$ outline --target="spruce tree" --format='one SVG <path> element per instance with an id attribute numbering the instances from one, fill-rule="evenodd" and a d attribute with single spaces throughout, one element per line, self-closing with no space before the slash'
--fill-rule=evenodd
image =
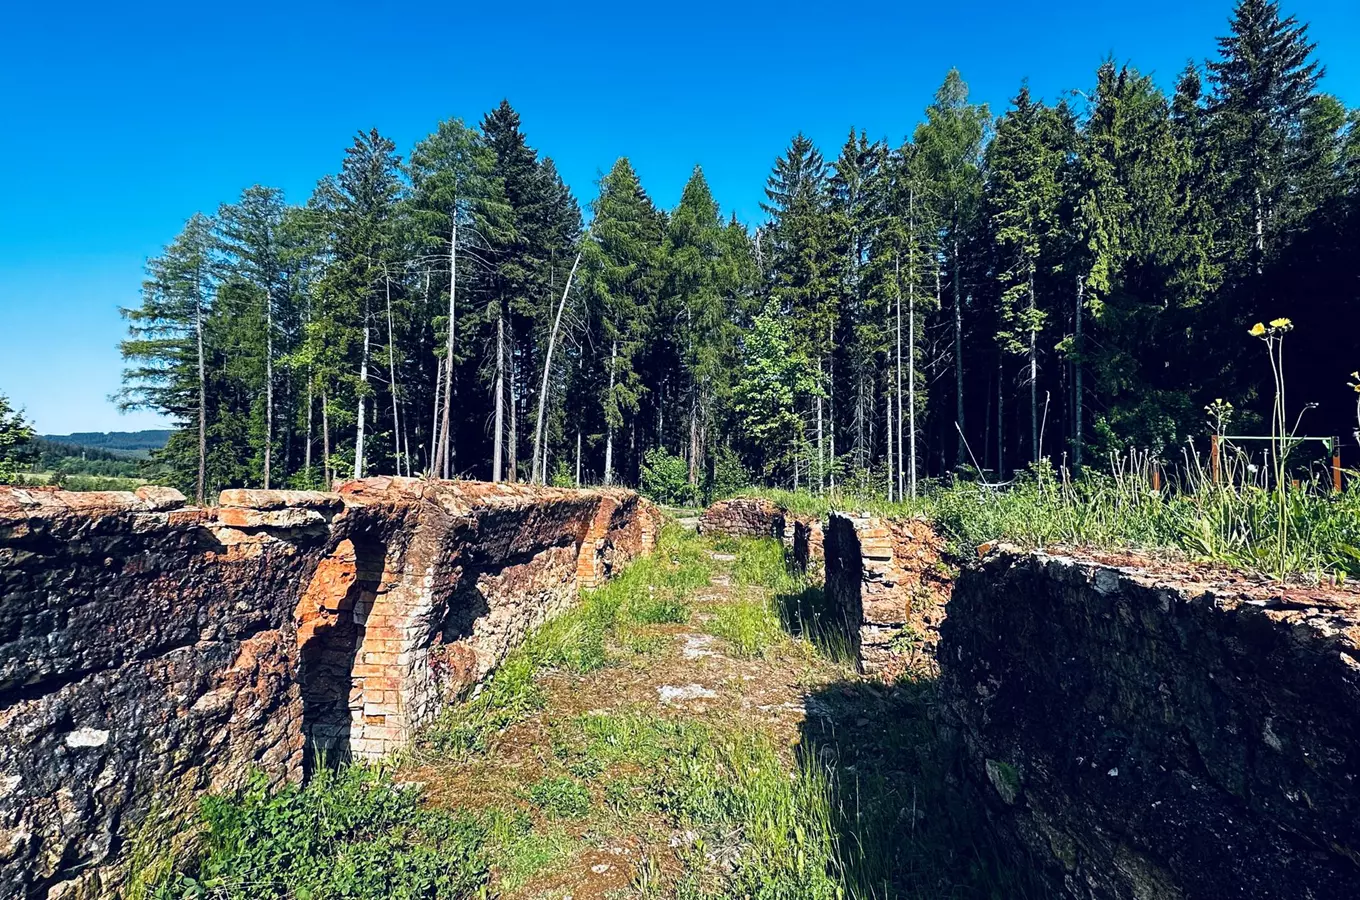
<path id="1" fill-rule="evenodd" d="M 926 120 L 916 129 L 914 141 L 922 156 L 922 163 L 930 180 L 939 228 L 940 264 L 952 295 L 954 330 L 955 405 L 954 414 L 958 434 L 955 455 L 955 466 L 965 462 L 964 343 L 964 253 L 969 234 L 978 214 L 982 195 L 981 159 L 989 113 L 986 105 L 969 104 L 968 87 L 957 70 L 950 70 L 926 112 Z"/>

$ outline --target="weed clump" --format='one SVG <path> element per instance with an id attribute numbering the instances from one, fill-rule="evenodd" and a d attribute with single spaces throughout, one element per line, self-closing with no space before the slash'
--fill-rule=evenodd
<path id="1" fill-rule="evenodd" d="M 355 900 L 471 896 L 488 876 L 486 823 L 467 814 L 420 807 L 417 791 L 394 784 L 385 768 L 353 765 L 336 770 L 321 768 L 305 786 L 287 785 L 271 792 L 262 776 L 255 779 L 241 797 L 208 796 L 202 802 L 204 852 L 195 872 L 163 882 L 148 893 L 156 900 L 202 897 L 242 900 L 345 897 Z"/>

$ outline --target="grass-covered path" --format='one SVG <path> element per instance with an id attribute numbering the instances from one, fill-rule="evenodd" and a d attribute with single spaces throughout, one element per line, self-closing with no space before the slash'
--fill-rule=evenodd
<path id="1" fill-rule="evenodd" d="M 204 855 L 194 881 L 164 884 L 160 897 L 188 896 L 196 886 L 221 897 L 380 898 L 833 898 L 1017 896 L 1019 888 L 997 873 L 949 786 L 955 781 L 932 719 L 930 683 L 881 684 L 857 676 L 833 630 L 808 621 L 821 592 L 788 571 L 778 542 L 700 537 L 673 525 L 664 532 L 658 549 L 529 638 L 475 698 L 457 706 L 402 757 L 380 767 L 355 766 L 319 774 L 306 787 L 208 804 Z"/>

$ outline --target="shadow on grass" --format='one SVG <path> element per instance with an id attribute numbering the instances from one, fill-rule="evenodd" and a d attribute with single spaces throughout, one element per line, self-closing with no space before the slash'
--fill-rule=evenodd
<path id="1" fill-rule="evenodd" d="M 882 900 L 902 898 L 1039 898 L 1049 896 L 1033 876 L 1005 864 L 989 834 L 983 812 L 970 803 L 964 786 L 958 746 L 937 718 L 935 680 L 902 680 L 892 685 L 847 679 L 809 694 L 800 751 L 804 764 L 826 772 L 836 874 L 848 900 Z"/>
<path id="2" fill-rule="evenodd" d="M 858 661 L 857 641 L 859 631 L 852 627 L 843 610 L 835 609 L 828 599 L 824 586 L 820 584 L 807 584 L 795 591 L 775 594 L 775 604 L 782 628 L 794 637 L 808 640 L 821 655 L 838 663 L 856 665 Z"/>

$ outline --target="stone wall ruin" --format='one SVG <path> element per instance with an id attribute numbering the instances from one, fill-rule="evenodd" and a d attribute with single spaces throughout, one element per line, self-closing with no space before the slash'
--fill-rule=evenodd
<path id="1" fill-rule="evenodd" d="M 825 531 L 826 600 L 830 609 L 845 622 L 863 672 L 891 678 L 905 673 L 934 674 L 938 633 L 953 586 L 953 572 L 944 541 L 927 520 L 919 518 L 895 518 L 831 513 Z"/>
<path id="2" fill-rule="evenodd" d="M 632 558 L 652 549 L 661 520 L 655 508 L 629 490 L 575 490 L 380 478 L 346 484 L 337 492 L 225 491 L 216 509 L 188 508 L 179 492 L 161 488 L 85 494 L 0 488 L 0 897 L 86 897 L 112 894 L 125 875 L 117 864 L 138 842 L 174 834 L 202 792 L 235 790 L 257 769 L 272 783 L 297 779 L 315 753 L 372 758 L 400 746 L 445 706 L 483 680 L 527 632 L 572 602 L 579 586 L 594 586 Z"/>
<path id="3" fill-rule="evenodd" d="M 1360 592 L 1267 583 L 1224 570 L 1109 555 L 1053 554 L 1002 548 L 964 571 L 956 585 L 940 644 L 941 703 L 945 719 L 960 734 L 967 777 L 999 843 L 1016 865 L 1037 866 L 1054 893 L 1076 898 L 1354 898 L 1360 881 Z"/>

